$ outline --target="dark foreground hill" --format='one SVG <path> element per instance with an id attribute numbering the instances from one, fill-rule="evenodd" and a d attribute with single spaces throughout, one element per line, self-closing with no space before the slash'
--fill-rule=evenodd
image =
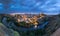
<path id="1" fill-rule="evenodd" d="M 15 31 L 11 29 L 8 28 L 1 23 L 0 24 L 0 36 L 19 36 L 19 34 Z"/>
<path id="2" fill-rule="evenodd" d="M 48 26 L 47 24 L 45 31 L 46 29 L 46 32 L 44 36 L 49 36 L 53 34 L 56 30 L 60 28 L 60 15 L 54 15 L 56 16 L 51 16 L 50 19 Z"/>

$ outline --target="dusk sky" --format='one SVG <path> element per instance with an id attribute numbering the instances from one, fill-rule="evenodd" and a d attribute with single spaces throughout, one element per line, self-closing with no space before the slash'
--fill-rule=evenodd
<path id="1" fill-rule="evenodd" d="M 50 13 L 51 15 L 51 13 L 55 14 L 60 12 L 60 0 L 0 0 L 0 13 L 41 13 L 39 12 Z"/>

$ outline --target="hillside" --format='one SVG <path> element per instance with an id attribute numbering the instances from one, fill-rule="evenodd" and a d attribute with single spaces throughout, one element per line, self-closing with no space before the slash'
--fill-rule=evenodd
<path id="1" fill-rule="evenodd" d="M 56 16 L 52 16 L 52 19 L 51 17 L 48 25 L 47 24 L 45 31 L 46 29 L 46 34 L 44 35 L 49 36 L 52 34 L 59 28 L 60 28 L 60 16 L 58 15 L 54 15 Z"/>
<path id="2" fill-rule="evenodd" d="M 0 36 L 19 36 L 19 34 L 15 31 L 11 29 L 8 28 L 1 23 L 0 24 Z"/>
<path id="3" fill-rule="evenodd" d="M 9 28 L 4 25 L 1 23 L 0 24 L 0 32 L 0 36 L 2 36 L 6 35 L 7 34 L 9 36 L 16 36 L 16 34 L 19 36 L 49 36 L 53 34 L 59 27 L 60 29 L 60 15 L 52 15 L 47 17 L 49 17 L 49 22 L 45 27 L 43 30 L 37 29 L 38 30 L 33 30 L 29 31 L 31 30 L 25 31 L 21 31 L 23 28 L 18 27 L 14 25 L 13 26 L 12 24 L 13 28 Z M 5 35 L 1 35 L 1 34 L 3 34 Z M 46 19 L 47 19 L 47 18 L 46 17 Z M 9 25 L 9 27 L 10 27 L 10 26 Z M 16 31 L 17 31 L 17 32 L 16 33 Z M 19 33 L 18 34 L 18 32 L 19 32 Z M 29 33 L 28 34 L 28 32 L 29 32 Z"/>

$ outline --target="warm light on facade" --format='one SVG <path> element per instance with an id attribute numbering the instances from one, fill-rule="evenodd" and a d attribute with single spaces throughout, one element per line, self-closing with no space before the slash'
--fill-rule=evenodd
<path id="1" fill-rule="evenodd" d="M 20 21 L 20 19 L 16 19 L 18 20 L 19 23 Z"/>

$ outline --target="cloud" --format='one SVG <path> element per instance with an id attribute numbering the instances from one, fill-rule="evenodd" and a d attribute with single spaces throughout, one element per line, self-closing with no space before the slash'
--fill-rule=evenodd
<path id="1" fill-rule="evenodd" d="M 15 1 L 15 3 L 12 2 L 12 1 L 10 2 L 13 5 L 13 4 L 16 4 L 14 6 L 9 6 L 9 9 L 12 9 L 14 7 L 14 10 L 13 11 L 15 10 L 16 11 L 18 10 L 18 11 L 22 11 L 23 12 L 24 11 L 30 12 L 31 11 L 31 12 L 36 12 L 38 13 L 42 11 L 44 12 L 59 12 L 60 11 L 60 0 L 19 0 L 19 1 L 18 0 L 12 0 Z M 0 4 L 1 5 L 1 3 Z M 9 5 L 11 5 L 9 4 Z M 10 8 L 10 7 L 12 7 Z M 16 10 L 16 9 L 18 9 Z M 38 12 L 38 11 L 40 11 Z M 21 1 L 22 1 L 22 2 Z"/>
<path id="2" fill-rule="evenodd" d="M 41 11 L 50 12 L 59 12 L 60 10 L 60 4 L 59 0 L 58 1 L 56 0 L 46 0 L 48 1 L 44 1 L 46 2 L 42 4 L 44 5 L 39 6 L 38 10 L 39 9 L 43 10 Z"/>

